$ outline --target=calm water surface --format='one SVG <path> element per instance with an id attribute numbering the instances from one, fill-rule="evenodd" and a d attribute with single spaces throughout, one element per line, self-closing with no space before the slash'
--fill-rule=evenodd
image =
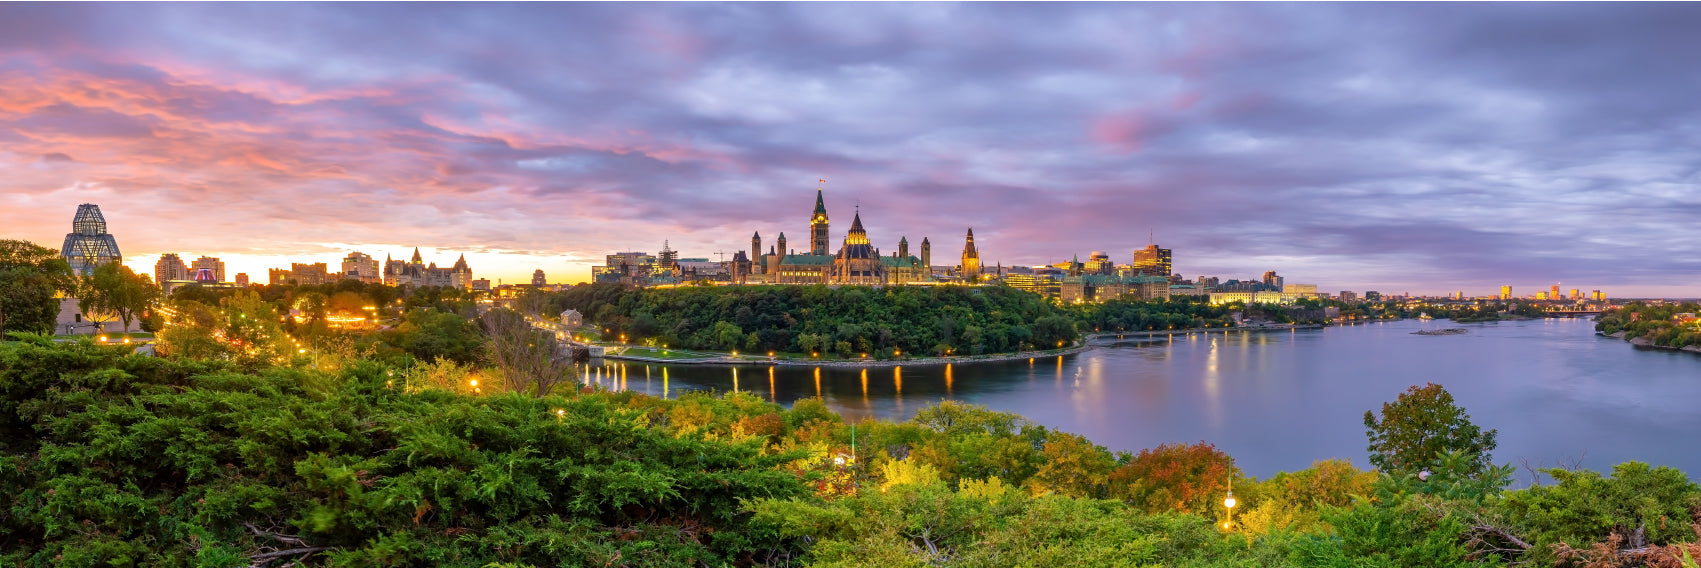
<path id="1" fill-rule="evenodd" d="M 1628 459 L 1681 468 L 1693 478 L 1701 478 L 1701 355 L 1634 348 L 1622 341 L 1593 335 L 1593 322 L 1576 318 L 1481 324 L 1405 321 L 1287 332 L 1188 334 L 1099 348 L 1077 355 L 1008 363 L 873 369 L 833 369 L 625 364 L 625 389 L 672 397 L 684 390 L 746 391 L 783 404 L 818 395 L 847 418 L 870 416 L 901 420 L 944 398 L 1016 413 L 1052 428 L 1078 433 L 1110 449 L 1135 451 L 1164 443 L 1206 441 L 1229 453 L 1248 474 L 1261 477 L 1304 468 L 1317 459 L 1344 458 L 1367 468 L 1362 415 L 1411 386 L 1434 381 L 1446 387 L 1479 426 L 1500 431 L 1496 462 L 1548 467 L 1573 463 L 1601 471 Z M 590 381 L 621 389 L 619 361 L 598 362 Z M 1453 336 L 1417 336 L 1413 330 L 1464 327 L 1470 333 Z"/>

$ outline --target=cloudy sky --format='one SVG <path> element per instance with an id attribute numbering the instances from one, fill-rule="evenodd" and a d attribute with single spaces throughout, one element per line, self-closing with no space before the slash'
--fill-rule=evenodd
<path id="1" fill-rule="evenodd" d="M 959 254 L 965 228 L 973 226 L 986 263 L 1038 265 L 1101 249 L 1123 264 L 1154 235 L 1183 274 L 1249 278 L 1270 269 L 1325 290 L 1492 293 L 1498 286 L 1603 289 L 1610 295 L 1701 296 L 1701 172 L 1701 4 L 519 4 L 5 4 L 0 5 L 0 234 L 58 247 L 78 203 L 99 203 L 131 266 L 151 272 L 157 254 L 214 255 L 263 282 L 265 269 L 295 260 L 335 261 L 350 250 L 404 256 L 415 246 L 443 265 L 464 252 L 478 275 L 514 283 L 540 267 L 556 282 L 580 282 L 608 251 L 674 249 L 697 258 L 747 248 L 752 231 L 804 248 L 816 181 L 824 177 L 836 248 L 858 202 L 872 241 L 889 252 L 901 236 L 932 239 L 937 265 Z"/>

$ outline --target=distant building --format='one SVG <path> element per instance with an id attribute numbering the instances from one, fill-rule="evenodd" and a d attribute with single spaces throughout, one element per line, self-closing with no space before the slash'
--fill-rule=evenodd
<path id="1" fill-rule="evenodd" d="M 468 289 L 472 281 L 472 273 L 462 254 L 451 268 L 439 268 L 434 262 L 425 265 L 417 246 L 409 262 L 404 262 L 391 259 L 387 256 L 384 266 L 384 283 L 393 286 L 407 286 L 418 287 L 425 286 L 448 287 L 463 289 Z"/>
<path id="2" fill-rule="evenodd" d="M 1102 251 L 1091 251 L 1088 259 L 1082 268 L 1085 274 L 1104 275 L 1108 275 L 1115 274 L 1115 266 L 1108 254 Z"/>
<path id="3" fill-rule="evenodd" d="M 765 276 L 759 281 L 776 284 L 849 284 L 872 285 L 906 284 L 933 280 L 930 265 L 930 245 L 925 237 L 921 245 L 921 258 L 908 255 L 908 237 L 901 237 L 895 255 L 883 255 L 874 246 L 860 220 L 860 210 L 854 215 L 852 225 L 837 253 L 828 253 L 828 219 L 822 189 L 818 187 L 816 204 L 810 219 L 811 246 L 808 254 L 790 254 L 785 248 L 784 233 L 780 234 L 778 247 L 775 252 L 761 257 L 765 264 Z M 971 229 L 965 253 L 965 259 L 973 252 L 973 263 L 978 275 L 978 253 L 973 250 Z M 760 242 L 753 238 L 753 246 Z"/>
<path id="4" fill-rule="evenodd" d="M 531 281 L 532 286 L 540 288 L 547 284 L 544 271 L 540 269 L 536 269 L 533 274 Z"/>
<path id="5" fill-rule="evenodd" d="M 1547 296 L 1548 299 L 1562 299 L 1560 288 L 1561 287 L 1557 284 L 1551 286 L 1550 290 Z"/>
<path id="6" fill-rule="evenodd" d="M 1302 298 L 1313 297 L 1318 296 L 1317 285 L 1313 284 L 1293 284 L 1283 286 L 1280 291 L 1287 293 L 1292 293 L 1297 295 Z"/>
<path id="7" fill-rule="evenodd" d="M 98 206 L 94 204 L 80 204 L 74 217 L 72 232 L 67 234 L 61 249 L 61 255 L 70 265 L 73 272 L 82 275 L 91 274 L 96 266 L 114 262 L 121 262 L 122 257 L 113 235 L 107 233 L 107 226 Z"/>
<path id="8" fill-rule="evenodd" d="M 1262 277 L 1262 282 L 1271 289 L 1280 291 L 1283 290 L 1284 283 L 1284 279 L 1274 271 L 1267 271 Z"/>
<path id="9" fill-rule="evenodd" d="M 238 286 L 245 287 L 249 285 L 249 276 L 245 273 L 237 273 L 234 278 L 234 283 Z"/>
<path id="10" fill-rule="evenodd" d="M 1261 290 L 1257 291 L 1242 291 L 1214 292 L 1210 293 L 1210 303 L 1214 305 L 1238 302 L 1249 304 L 1257 303 L 1286 305 L 1294 303 L 1302 297 L 1300 294 L 1271 290 Z"/>
<path id="11" fill-rule="evenodd" d="M 292 263 L 290 269 L 268 269 L 268 280 L 271 285 L 282 285 L 286 284 L 301 285 L 315 285 L 332 284 L 338 279 L 338 275 L 329 272 L 327 264 L 322 262 L 312 264 Z"/>
<path id="12" fill-rule="evenodd" d="M 1605 301 L 1604 295 L 1601 290 L 1595 290 L 1591 291 L 1591 298 L 1595 301 Z"/>
<path id="13" fill-rule="evenodd" d="M 1060 297 L 1063 272 L 1049 266 L 1038 269 L 1027 269 L 1027 273 L 1013 272 L 1005 276 L 1002 280 L 1004 284 L 1013 288 L 1019 289 L 1049 297 Z"/>
<path id="14" fill-rule="evenodd" d="M 383 275 L 378 261 L 370 256 L 355 250 L 341 261 L 342 278 L 357 280 L 365 283 L 376 284 L 383 284 Z"/>
<path id="15" fill-rule="evenodd" d="M 1354 291 L 1344 290 L 1339 292 L 1338 299 L 1342 301 L 1354 301 L 1357 299 L 1357 295 Z"/>
<path id="16" fill-rule="evenodd" d="M 978 279 L 981 273 L 980 257 L 974 241 L 974 235 L 970 226 L 967 231 L 965 243 L 960 266 L 960 276 L 966 281 L 972 281 Z"/>
<path id="17" fill-rule="evenodd" d="M 1508 285 L 1503 285 L 1500 289 L 1500 294 L 1499 299 L 1504 300 L 1508 300 L 1512 299 L 1512 287 Z"/>
<path id="18" fill-rule="evenodd" d="M 1365 300 L 1370 301 L 1378 301 L 1382 299 L 1381 294 L 1377 291 L 1365 291 L 1364 296 Z"/>
<path id="19" fill-rule="evenodd" d="M 1134 252 L 1132 270 L 1137 274 L 1152 276 L 1168 276 L 1172 270 L 1172 253 L 1170 249 L 1160 248 L 1153 243 L 1142 249 Z"/>
<path id="20" fill-rule="evenodd" d="M 559 317 L 562 325 L 569 327 L 577 327 L 582 326 L 584 322 L 582 314 L 575 310 L 569 309 L 562 312 Z"/>
<path id="21" fill-rule="evenodd" d="M 1161 300 L 1169 298 L 1171 286 L 1166 276 L 1137 276 L 1127 277 L 1111 275 L 1082 275 L 1065 277 L 1059 284 L 1059 299 L 1066 303 L 1093 303 L 1122 298 L 1144 300 Z"/>
<path id="22" fill-rule="evenodd" d="M 202 269 L 210 270 L 215 282 L 225 282 L 225 263 L 218 258 L 203 256 L 193 262 L 189 267 L 192 273 L 197 273 Z M 196 281 L 200 280 L 199 276 L 196 276 Z"/>
<path id="23" fill-rule="evenodd" d="M 174 253 L 164 253 L 156 263 L 154 273 L 156 283 L 163 287 L 167 286 L 166 282 L 177 280 L 177 281 L 190 280 L 189 267 Z"/>
<path id="24" fill-rule="evenodd" d="M 477 279 L 472 281 L 470 288 L 476 291 L 490 291 L 491 288 L 489 279 Z"/>
<path id="25" fill-rule="evenodd" d="M 656 271 L 657 257 L 645 252 L 617 252 L 605 256 L 605 266 L 592 267 L 592 280 L 598 282 L 643 285 L 648 283 Z"/>

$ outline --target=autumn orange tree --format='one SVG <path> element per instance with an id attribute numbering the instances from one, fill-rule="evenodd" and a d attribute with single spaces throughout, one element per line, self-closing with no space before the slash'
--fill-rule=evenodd
<path id="1" fill-rule="evenodd" d="M 1240 475 L 1232 457 L 1208 443 L 1201 442 L 1194 444 L 1166 444 L 1150 449 L 1143 450 L 1109 474 L 1111 495 L 1147 512 L 1176 511 L 1208 515 L 1218 508 L 1232 478 Z"/>

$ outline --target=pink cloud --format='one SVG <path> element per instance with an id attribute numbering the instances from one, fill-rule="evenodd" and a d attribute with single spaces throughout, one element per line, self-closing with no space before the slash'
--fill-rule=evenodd
<path id="1" fill-rule="evenodd" d="M 1091 139 L 1108 151 L 1124 154 L 1138 152 L 1143 146 L 1144 123 L 1141 113 L 1131 110 L 1096 118 L 1090 126 Z"/>

